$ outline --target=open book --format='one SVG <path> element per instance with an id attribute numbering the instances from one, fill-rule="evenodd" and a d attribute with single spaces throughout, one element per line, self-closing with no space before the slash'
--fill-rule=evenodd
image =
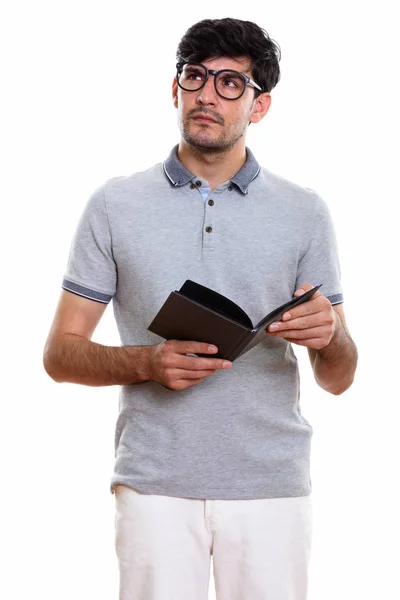
<path id="1" fill-rule="evenodd" d="M 278 321 L 286 310 L 309 300 L 322 284 L 318 285 L 301 296 L 297 297 L 278 307 L 263 318 L 257 325 L 253 325 L 248 315 L 236 304 L 221 294 L 207 287 L 187 279 L 180 290 L 172 291 L 147 329 L 166 339 L 188 340 L 215 344 L 218 348 L 218 352 L 214 354 L 195 354 L 198 356 L 223 358 L 232 361 L 245 353 L 266 338 L 267 334 L 265 330 L 274 321 Z"/>

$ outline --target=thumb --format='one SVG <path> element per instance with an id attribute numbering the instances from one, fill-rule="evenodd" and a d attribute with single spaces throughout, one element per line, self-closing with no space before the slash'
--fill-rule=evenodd
<path id="1" fill-rule="evenodd" d="M 294 292 L 294 296 L 299 297 L 313 288 L 312 284 L 307 283 L 303 283 L 300 288 L 299 288 Z M 322 295 L 319 291 L 318 289 L 313 295 L 311 299 L 313 299 L 321 295 Z"/>
<path id="2" fill-rule="evenodd" d="M 297 289 L 294 294 L 297 298 L 298 297 L 302 295 L 308 291 L 312 289 L 313 286 L 311 284 L 307 283 L 303 283 L 300 288 Z"/>
<path id="3" fill-rule="evenodd" d="M 301 296 L 302 295 L 307 292 L 304 289 L 300 288 L 299 289 L 295 291 L 294 295 L 297 297 Z"/>

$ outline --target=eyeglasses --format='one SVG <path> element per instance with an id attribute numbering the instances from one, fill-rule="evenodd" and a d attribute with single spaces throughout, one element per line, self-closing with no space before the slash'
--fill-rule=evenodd
<path id="1" fill-rule="evenodd" d="M 231 100 L 235 100 L 241 97 L 245 92 L 247 85 L 251 85 L 262 93 L 262 88 L 248 76 L 235 70 L 225 69 L 217 71 L 209 69 L 204 65 L 200 63 L 180 62 L 176 64 L 177 70 L 177 74 L 176 78 L 179 87 L 186 91 L 197 91 L 204 87 L 209 78 L 209 74 L 214 75 L 214 86 L 218 95 L 225 99 Z"/>

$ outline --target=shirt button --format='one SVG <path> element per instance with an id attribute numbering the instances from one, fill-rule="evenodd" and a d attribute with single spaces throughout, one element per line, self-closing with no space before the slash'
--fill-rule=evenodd
<path id="1" fill-rule="evenodd" d="M 196 186 L 192 183 L 190 186 L 190 189 L 194 189 L 195 187 Z"/>
<path id="2" fill-rule="evenodd" d="M 228 190 L 231 191 L 232 191 L 233 188 L 232 185 L 229 185 Z"/>
<path id="3" fill-rule="evenodd" d="M 201 186 L 201 181 L 198 180 L 194 183 L 196 183 L 196 186 L 199 186 L 197 187 Z"/>
<path id="4" fill-rule="evenodd" d="M 212 232 L 212 227 L 210 226 L 208 226 L 205 228 L 207 232 Z"/>
<path id="5" fill-rule="evenodd" d="M 209 199 L 208 202 L 209 205 L 212 206 L 214 205 L 214 201 L 211 199 Z"/>

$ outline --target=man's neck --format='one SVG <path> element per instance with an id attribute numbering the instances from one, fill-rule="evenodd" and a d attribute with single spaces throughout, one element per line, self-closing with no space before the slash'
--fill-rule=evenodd
<path id="1" fill-rule="evenodd" d="M 212 190 L 229 179 L 243 166 L 246 161 L 246 156 L 245 143 L 237 144 L 231 149 L 220 152 L 204 152 L 191 146 L 181 139 L 178 149 L 178 157 L 184 166 L 190 171 L 198 176 L 207 180 Z"/>

